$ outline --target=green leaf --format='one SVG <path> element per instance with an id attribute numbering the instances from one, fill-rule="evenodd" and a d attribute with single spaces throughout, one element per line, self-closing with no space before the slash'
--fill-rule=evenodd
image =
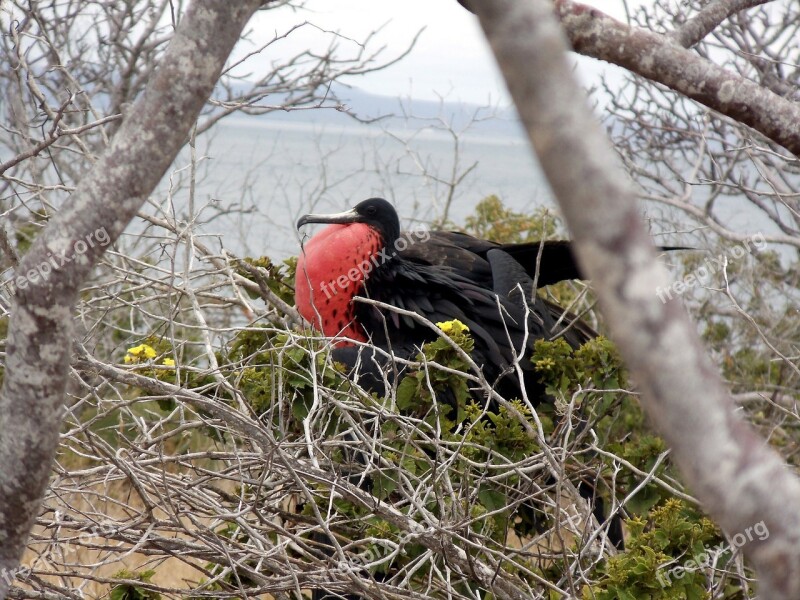
<path id="1" fill-rule="evenodd" d="M 307 417 L 309 412 L 309 408 L 306 404 L 302 399 L 298 399 L 292 403 L 292 412 L 294 417 L 298 420 L 302 420 Z"/>
<path id="2" fill-rule="evenodd" d="M 507 499 L 505 495 L 493 489 L 482 485 L 478 493 L 478 498 L 481 504 L 490 512 L 502 509 L 507 506 Z"/>
<path id="3" fill-rule="evenodd" d="M 398 409 L 402 411 L 409 411 L 418 404 L 418 399 L 417 399 L 419 387 L 417 380 L 412 376 L 405 376 L 398 386 L 396 396 Z"/>
<path id="4" fill-rule="evenodd" d="M 161 595 L 156 592 L 148 590 L 142 587 L 128 584 L 122 584 L 111 587 L 110 596 L 111 600 L 160 600 Z M 135 580 L 148 583 L 155 574 L 155 570 L 147 570 L 138 573 L 126 570 L 122 570 L 111 576 L 116 579 Z"/>

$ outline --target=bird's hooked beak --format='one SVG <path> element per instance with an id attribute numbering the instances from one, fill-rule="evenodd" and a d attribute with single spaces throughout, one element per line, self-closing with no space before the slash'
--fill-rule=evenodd
<path id="1" fill-rule="evenodd" d="M 338 213 L 324 214 L 308 214 L 301 217 L 297 223 L 297 230 L 307 224 L 315 223 L 334 224 L 346 224 L 360 222 L 362 218 L 360 214 L 354 209 Z"/>

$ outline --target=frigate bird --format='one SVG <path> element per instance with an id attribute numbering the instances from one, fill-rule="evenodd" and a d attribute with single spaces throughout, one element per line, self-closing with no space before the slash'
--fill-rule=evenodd
<path id="1" fill-rule="evenodd" d="M 342 213 L 304 215 L 298 222 L 298 228 L 311 223 L 329 224 L 304 245 L 298 261 L 295 288 L 297 309 L 313 326 L 335 340 L 334 358 L 350 365 L 355 364 L 357 351 L 352 342 L 365 342 L 404 358 L 413 357 L 421 345 L 436 338 L 437 332 L 429 324 L 457 319 L 467 326 L 474 340 L 473 358 L 493 388 L 505 398 L 520 398 L 524 389 L 533 403 L 541 401 L 545 392 L 530 360 L 519 360 L 529 355 L 535 340 L 560 336 L 575 348 L 596 334 L 581 321 L 567 320 L 572 325 L 559 332 L 557 323 L 564 315 L 564 309 L 536 295 L 533 287 L 581 277 L 568 242 L 537 242 L 501 245 L 460 233 L 440 231 L 401 233 L 398 213 L 388 201 L 373 197 Z M 373 388 L 379 387 L 380 376 L 370 371 L 371 360 L 359 362 Z M 369 298 L 382 304 L 359 302 L 357 298 Z"/>
<path id="2" fill-rule="evenodd" d="M 412 359 L 424 343 L 436 339 L 438 332 L 430 324 L 457 319 L 467 326 L 475 344 L 472 357 L 496 392 L 506 398 L 520 398 L 524 391 L 534 405 L 547 398 L 529 357 L 536 339 L 562 337 L 574 348 L 597 335 L 589 326 L 567 314 L 567 328 L 558 328 L 565 310 L 537 295 L 535 288 L 570 279 L 582 278 L 569 242 L 558 241 L 500 244 L 461 233 L 441 231 L 401 232 L 399 217 L 394 207 L 382 198 L 371 198 L 356 205 L 352 210 L 334 214 L 307 214 L 298 221 L 297 228 L 314 223 L 329 225 L 305 243 L 297 263 L 295 294 L 298 311 L 316 328 L 334 340 L 333 358 L 351 367 L 366 387 L 382 393 L 386 361 L 379 358 L 389 354 Z M 603 503 L 595 495 L 593 483 L 581 482 L 579 492 L 591 502 L 598 521 L 603 521 Z M 617 515 L 610 525 L 609 536 L 618 547 L 622 544 L 621 522 Z M 314 590 L 314 600 L 337 597 L 324 590 Z M 364 303 L 359 298 L 371 299 L 378 303 Z"/>

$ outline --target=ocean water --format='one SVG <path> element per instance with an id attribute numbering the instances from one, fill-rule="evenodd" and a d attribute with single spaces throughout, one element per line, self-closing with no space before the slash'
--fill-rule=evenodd
<path id="1" fill-rule="evenodd" d="M 225 248 L 239 255 L 284 257 L 296 254 L 300 243 L 294 225 L 302 213 L 341 211 L 368 197 L 381 196 L 393 201 L 406 227 L 447 219 L 460 224 L 480 200 L 493 193 L 501 197 L 506 205 L 522 212 L 551 201 L 551 194 L 523 136 L 465 132 L 457 133 L 430 127 L 388 129 L 376 124 L 339 126 L 233 117 L 222 121 L 207 134 L 199 137 L 196 146 L 196 183 L 192 217 L 205 235 L 219 236 Z M 170 177 L 162 183 L 159 198 L 172 198 L 178 217 L 189 218 L 189 176 L 190 152 L 187 148 L 176 161 Z"/>
<path id="2" fill-rule="evenodd" d="M 467 128 L 457 133 L 421 123 L 389 128 L 378 123 L 366 125 L 344 119 L 345 125 L 231 116 L 198 139 L 196 146 L 197 171 L 193 218 L 199 232 L 215 240 L 212 244 L 241 256 L 269 256 L 276 260 L 297 254 L 300 244 L 295 224 L 302 213 L 343 211 L 364 199 L 378 195 L 393 202 L 406 229 L 445 221 L 459 225 L 481 199 L 496 193 L 509 208 L 526 213 L 542 205 L 554 206 L 552 194 L 525 138 L 505 124 L 495 132 L 483 122 L 475 132 Z M 190 155 L 185 149 L 175 162 L 170 178 L 164 180 L 156 200 L 185 220 L 189 219 L 188 187 Z M 743 198 L 733 198 L 717 210 L 720 219 L 735 231 L 751 234 L 776 232 L 775 224 Z M 642 213 L 651 219 L 652 233 L 678 231 L 682 233 L 659 240 L 695 246 L 696 240 L 677 224 L 690 222 L 678 210 L 643 202 Z M 695 202 L 702 203 L 704 192 L 702 188 L 695 190 Z"/>

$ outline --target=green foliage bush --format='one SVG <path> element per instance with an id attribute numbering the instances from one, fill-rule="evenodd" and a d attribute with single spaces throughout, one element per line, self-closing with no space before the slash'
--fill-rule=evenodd
<path id="1" fill-rule="evenodd" d="M 110 600 L 161 600 L 161 595 L 142 586 L 133 584 L 118 584 L 111 587 L 110 596 Z M 149 583 L 152 578 L 156 573 L 156 570 L 147 570 L 139 572 L 134 572 L 126 570 L 122 570 L 114 574 L 111 578 L 118 579 L 138 581 L 145 583 Z"/>

